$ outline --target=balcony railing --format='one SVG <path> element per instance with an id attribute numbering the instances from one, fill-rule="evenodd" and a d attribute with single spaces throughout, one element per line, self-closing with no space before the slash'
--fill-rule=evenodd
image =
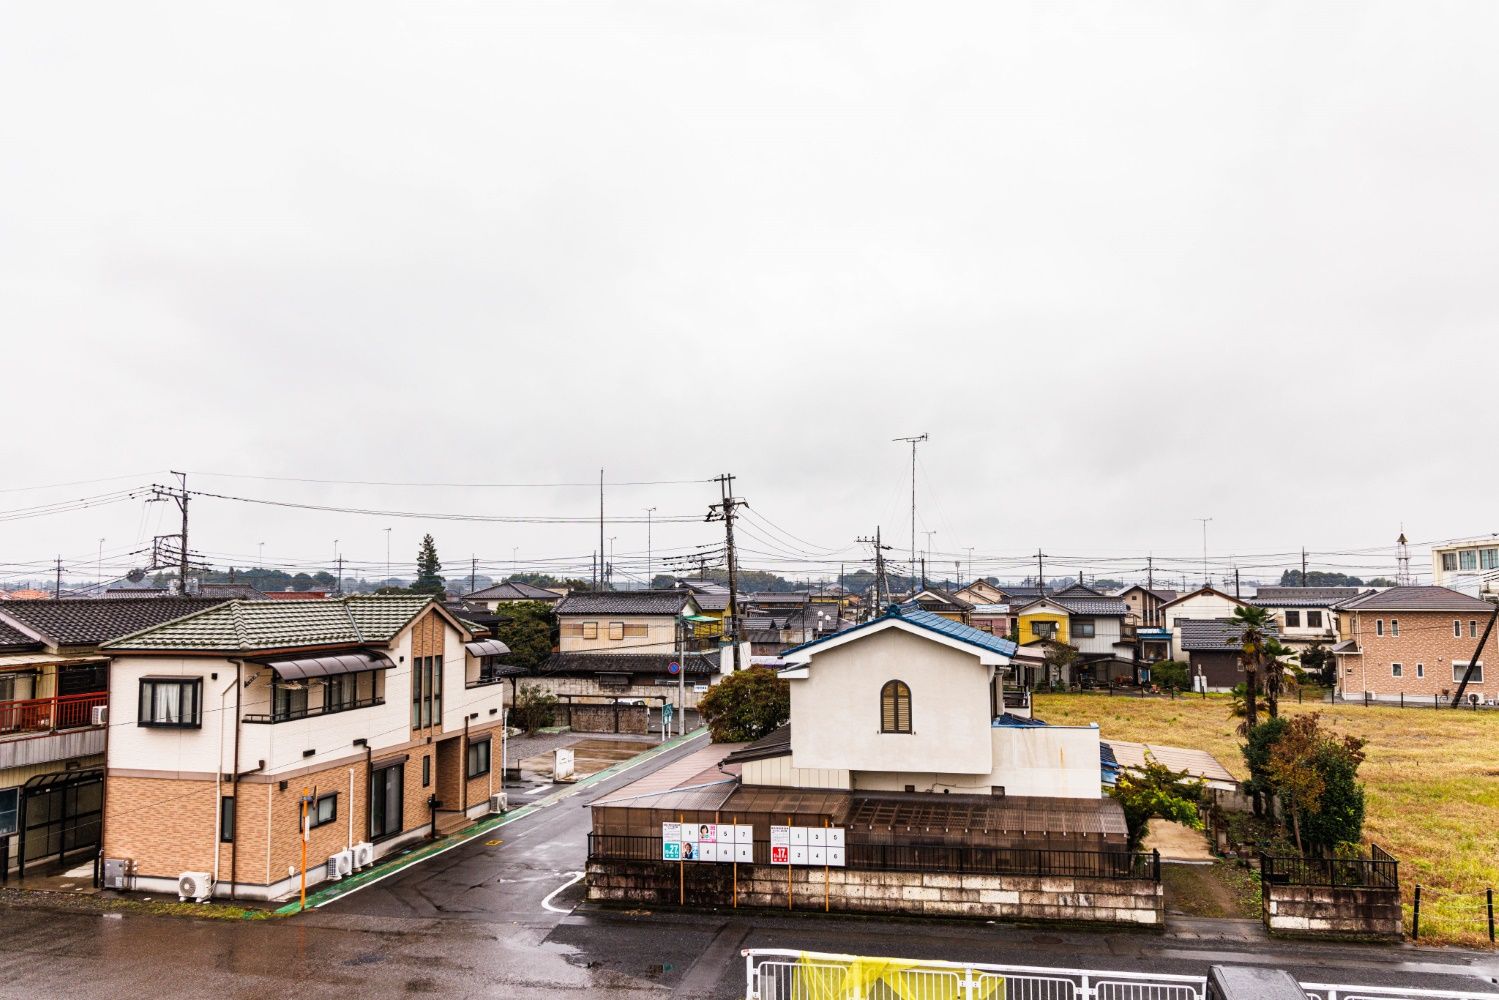
<path id="1" fill-rule="evenodd" d="M 383 696 L 358 699 L 348 699 L 330 704 L 289 707 L 284 707 L 267 714 L 245 714 L 242 720 L 248 724 L 272 724 L 294 721 L 371 707 L 379 706 L 385 704 L 385 700 Z"/>
<path id="2" fill-rule="evenodd" d="M 0 736 L 46 733 L 69 729 L 87 728 L 103 724 L 94 722 L 94 709 L 107 703 L 107 692 L 100 691 L 54 697 L 0 702 Z"/>

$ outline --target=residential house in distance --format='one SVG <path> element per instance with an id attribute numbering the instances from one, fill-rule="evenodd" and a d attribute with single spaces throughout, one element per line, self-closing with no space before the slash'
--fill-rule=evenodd
<path id="1" fill-rule="evenodd" d="M 1176 620 L 1175 629 L 1180 645 L 1180 658 L 1187 663 L 1194 690 L 1228 691 L 1245 680 L 1240 658 L 1243 629 L 1230 619 L 1183 619 Z"/>
<path id="2" fill-rule="evenodd" d="M 1317 645 L 1331 646 L 1338 638 L 1337 605 L 1372 591 L 1357 587 L 1295 587 L 1265 586 L 1259 588 L 1254 596 L 1247 600 L 1250 604 L 1271 610 L 1275 618 L 1281 642 L 1298 654 Z"/>
<path id="3" fill-rule="evenodd" d="M 282 898 L 297 890 L 301 872 L 303 794 L 308 795 L 308 884 L 338 877 L 433 833 L 489 811 L 497 784 L 492 763 L 503 715 L 503 685 L 483 677 L 484 660 L 504 654 L 503 644 L 472 640 L 468 630 L 429 595 L 390 595 L 293 602 L 233 601 L 105 644 L 112 659 L 109 701 L 111 726 L 103 849 L 108 870 L 121 872 L 122 888 L 199 897 Z"/>
<path id="4" fill-rule="evenodd" d="M 964 599 L 939 588 L 928 587 L 918 591 L 904 604 L 917 606 L 923 610 L 938 614 L 947 619 L 967 625 L 974 605 Z"/>
<path id="5" fill-rule="evenodd" d="M 1436 586 L 1449 588 L 1472 596 L 1483 597 L 1499 594 L 1499 535 L 1492 534 L 1432 546 L 1433 581 Z"/>
<path id="6" fill-rule="evenodd" d="M 954 596 L 975 605 L 982 604 L 1003 604 L 1009 602 L 1010 596 L 1002 589 L 986 580 L 979 578 L 966 586 L 954 592 Z"/>
<path id="7" fill-rule="evenodd" d="M 777 657 L 787 649 L 841 630 L 849 623 L 841 617 L 841 604 L 827 602 L 806 605 L 795 609 L 752 609 L 742 620 L 742 637 L 751 644 L 751 654 L 757 657 Z"/>
<path id="8" fill-rule="evenodd" d="M 1012 611 L 1012 606 L 1007 603 L 980 603 L 973 605 L 969 618 L 969 623 L 981 631 L 1000 637 L 1011 637 L 1018 632 L 1018 618 Z"/>
<path id="9" fill-rule="evenodd" d="M 553 604 L 561 600 L 563 596 L 556 592 L 524 583 L 506 581 L 463 596 L 462 602 L 484 606 L 491 612 L 498 611 L 504 604 L 519 602 L 536 601 Z"/>
<path id="10" fill-rule="evenodd" d="M 1185 661 L 1187 657 L 1183 649 L 1180 622 L 1187 620 L 1228 619 L 1232 617 L 1235 608 L 1248 606 L 1247 602 L 1209 586 L 1204 586 L 1195 590 L 1179 594 L 1174 600 L 1164 602 L 1157 608 L 1158 624 L 1170 634 L 1169 658 Z"/>
<path id="11" fill-rule="evenodd" d="M 1081 583 L 1074 584 L 1021 606 L 1018 613 L 1019 632 L 1016 637 L 1025 647 L 1038 650 L 1052 644 L 1069 647 L 1078 654 L 1071 664 L 1054 666 L 1057 675 L 1048 679 L 1054 684 L 1107 685 L 1124 676 L 1134 677 L 1135 641 L 1125 625 L 1127 606 L 1121 599 L 1103 594 Z"/>
<path id="12" fill-rule="evenodd" d="M 678 702 L 679 683 L 686 683 L 686 708 L 693 708 L 720 673 L 733 670 L 733 658 L 720 651 L 723 621 L 703 612 L 690 588 L 675 588 L 663 590 L 573 592 L 555 607 L 560 626 L 559 650 L 544 663 L 531 682 L 564 700 Z M 739 667 L 750 665 L 748 644 L 744 644 Z M 673 663 L 680 664 L 683 682 L 670 670 Z"/>
<path id="13" fill-rule="evenodd" d="M 98 648 L 109 639 L 213 606 L 217 601 L 150 597 L 0 602 L 0 843 L 0 856 L 12 870 L 89 854 L 98 849 L 107 722 L 106 712 L 108 656 Z"/>
<path id="14" fill-rule="evenodd" d="M 1340 641 L 1332 647 L 1338 663 L 1338 694 L 1348 698 L 1369 697 L 1382 700 L 1450 698 L 1458 689 L 1495 605 L 1442 586 L 1404 586 L 1362 594 L 1337 606 Z M 1477 695 L 1480 702 L 1494 703 L 1499 684 L 1485 675 L 1499 632 L 1496 628 L 1479 655 L 1465 695 Z"/>
<path id="15" fill-rule="evenodd" d="M 1136 641 L 1136 660 L 1146 670 L 1141 679 L 1147 677 L 1149 664 L 1171 658 L 1171 631 L 1165 627 L 1160 608 L 1180 596 L 1176 590 L 1153 588 L 1136 585 L 1123 590 L 1119 595 L 1129 609 L 1125 619 L 1126 625 L 1133 627 Z"/>

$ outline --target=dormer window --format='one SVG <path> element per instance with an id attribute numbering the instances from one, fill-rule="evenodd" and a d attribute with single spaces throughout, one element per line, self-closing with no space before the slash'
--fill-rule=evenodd
<path id="1" fill-rule="evenodd" d="M 881 689 L 881 733 L 893 733 L 908 734 L 912 732 L 911 721 L 911 694 L 908 685 L 898 680 L 890 680 Z"/>

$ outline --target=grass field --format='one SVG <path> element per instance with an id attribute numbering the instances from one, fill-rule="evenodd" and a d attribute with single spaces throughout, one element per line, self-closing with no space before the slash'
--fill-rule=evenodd
<path id="1" fill-rule="evenodd" d="M 1285 713 L 1320 711 L 1333 730 L 1367 739 L 1366 760 L 1359 773 L 1366 786 L 1365 839 L 1377 843 L 1399 858 L 1408 932 L 1414 885 L 1422 885 L 1421 942 L 1488 946 L 1485 888 L 1499 888 L 1499 713 L 1293 704 L 1282 706 Z M 1227 696 L 1189 697 L 1175 700 L 1086 694 L 1037 695 L 1034 714 L 1052 723 L 1070 724 L 1099 723 L 1103 737 L 1206 749 L 1240 778 L 1247 776 Z"/>

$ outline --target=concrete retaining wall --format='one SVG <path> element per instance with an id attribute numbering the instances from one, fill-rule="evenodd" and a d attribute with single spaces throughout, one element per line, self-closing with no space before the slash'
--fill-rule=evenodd
<path id="1" fill-rule="evenodd" d="M 1403 925 L 1400 894 L 1396 889 L 1270 884 L 1263 884 L 1263 915 L 1265 924 L 1272 932 L 1298 936 L 1352 937 L 1397 940 L 1402 937 Z"/>
<path id="2" fill-rule="evenodd" d="M 919 872 L 877 872 L 830 869 L 794 868 L 789 869 L 792 910 L 821 911 L 826 897 L 829 910 L 842 912 L 891 913 L 1031 921 L 1087 922 L 1161 928 L 1165 925 L 1162 887 L 1153 881 Z M 735 865 L 698 863 L 683 866 L 662 862 L 594 861 L 588 864 L 586 883 L 590 902 L 678 906 L 680 876 L 685 875 L 686 904 L 694 906 L 731 906 Z M 738 905 L 786 910 L 788 893 L 787 867 L 738 865 Z"/>

